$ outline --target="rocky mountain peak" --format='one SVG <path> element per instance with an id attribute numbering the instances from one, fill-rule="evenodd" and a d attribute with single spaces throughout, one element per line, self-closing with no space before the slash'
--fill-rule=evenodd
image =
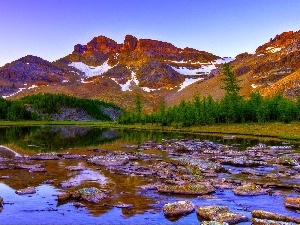
<path id="1" fill-rule="evenodd" d="M 122 50 L 125 51 L 134 51 L 137 45 L 138 41 L 139 40 L 135 37 L 131 35 L 126 35 L 125 38 L 124 43 L 122 47 Z"/>
<path id="2" fill-rule="evenodd" d="M 118 52 L 119 48 L 118 43 L 111 39 L 101 35 L 102 36 L 95 37 L 88 43 L 87 44 L 87 51 L 90 52 L 101 52 L 105 53 Z"/>

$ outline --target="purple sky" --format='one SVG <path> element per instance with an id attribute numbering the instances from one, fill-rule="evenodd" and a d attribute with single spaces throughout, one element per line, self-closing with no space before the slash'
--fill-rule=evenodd
<path id="1" fill-rule="evenodd" d="M 257 47 L 276 35 L 289 30 L 300 31 L 300 0 L 294 0 L 175 0 L 67 0 L 0 0 L 0 66 L 29 54 L 38 56 L 50 61 L 60 58 L 72 52 L 74 45 L 78 43 L 85 44 L 95 36 L 104 35 L 122 43 L 126 34 L 131 34 L 139 38 L 150 38 L 169 42 L 178 47 L 190 47 L 207 51 L 220 56 L 234 56 L 245 51 L 254 52 Z"/>

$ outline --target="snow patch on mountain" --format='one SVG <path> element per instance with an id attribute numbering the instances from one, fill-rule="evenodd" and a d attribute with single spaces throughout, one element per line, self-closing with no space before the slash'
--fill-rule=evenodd
<path id="1" fill-rule="evenodd" d="M 122 84 L 118 83 L 118 82 L 115 78 L 111 78 L 111 80 L 115 81 L 118 85 L 120 85 L 122 91 L 132 91 L 131 88 L 132 85 L 134 84 L 138 86 L 139 82 L 136 76 L 135 72 L 132 71 L 131 74 L 131 79 L 130 79 L 124 84 Z"/>
<path id="2" fill-rule="evenodd" d="M 209 63 L 200 63 L 202 62 L 196 63 L 189 63 L 192 64 L 199 64 L 200 66 L 200 68 L 193 69 L 192 67 L 180 66 L 174 67 L 176 66 L 172 66 L 173 69 L 179 73 L 185 75 L 193 75 L 208 74 L 214 69 L 216 69 L 216 65 L 227 63 L 234 60 L 234 58 L 226 57 L 225 58 L 221 58 Z M 181 61 L 177 63 L 182 63 L 182 61 Z M 171 62 L 175 62 L 177 61 L 173 61 Z M 186 63 L 188 63 L 187 61 Z"/>
<path id="3" fill-rule="evenodd" d="M 86 77 L 91 77 L 95 76 L 100 75 L 108 71 L 112 67 L 108 65 L 108 61 L 106 61 L 100 66 L 95 66 L 97 67 L 91 66 L 89 66 L 82 62 L 72 62 L 68 64 L 68 66 L 73 67 L 79 70 L 84 73 Z"/>
<path id="4" fill-rule="evenodd" d="M 198 81 L 203 80 L 203 78 L 196 78 L 198 79 L 190 78 L 186 78 L 184 82 L 180 85 L 180 89 L 177 91 L 180 91 L 186 87 Z"/>
<path id="5" fill-rule="evenodd" d="M 266 50 L 267 52 L 274 53 L 281 51 L 281 48 L 269 47 L 267 47 Z"/>

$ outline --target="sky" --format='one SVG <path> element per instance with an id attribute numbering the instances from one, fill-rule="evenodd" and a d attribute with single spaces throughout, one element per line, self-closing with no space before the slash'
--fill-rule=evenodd
<path id="1" fill-rule="evenodd" d="M 131 34 L 139 38 L 154 39 L 168 42 L 180 48 L 189 47 L 209 52 L 222 57 L 234 57 L 238 54 L 245 52 L 254 52 L 257 47 L 267 42 L 272 38 L 285 31 L 300 31 L 300 0 L 295 0 L 0 0 L 0 66 L 20 58 L 26 55 L 35 55 L 52 62 L 71 53 L 75 44 L 87 44 L 93 37 L 103 35 L 116 41 L 122 43 L 126 34 Z"/>

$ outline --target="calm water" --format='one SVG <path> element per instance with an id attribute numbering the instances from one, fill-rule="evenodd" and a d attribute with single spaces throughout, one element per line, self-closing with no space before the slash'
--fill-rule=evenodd
<path id="1" fill-rule="evenodd" d="M 171 221 L 164 217 L 162 210 L 164 204 L 178 200 L 191 199 L 196 206 L 212 204 L 226 205 L 233 211 L 242 213 L 251 219 L 251 210 L 260 209 L 296 216 L 300 215 L 294 211 L 287 210 L 283 206 L 284 198 L 288 196 L 296 196 L 300 194 L 294 191 L 280 190 L 273 196 L 266 195 L 253 197 L 243 197 L 235 196 L 231 190 L 218 191 L 213 195 L 218 198 L 202 200 L 196 196 L 177 196 L 159 194 L 155 191 L 142 191 L 135 187 L 157 181 L 152 178 L 120 175 L 111 173 L 104 168 L 86 163 L 86 160 L 64 160 L 44 161 L 47 173 L 30 173 L 26 170 L 18 170 L 11 168 L 0 170 L 0 176 L 9 176 L 10 179 L 0 179 L 0 194 L 5 203 L 2 212 L 0 212 L 1 224 L 201 224 L 195 212 L 176 221 Z M 216 143 L 236 146 L 241 150 L 259 143 L 265 143 L 269 145 L 282 145 L 286 143 L 253 139 L 243 139 L 225 140 L 221 137 L 171 133 L 167 133 L 106 129 L 87 127 L 65 126 L 44 126 L 42 127 L 14 127 L 0 128 L 0 145 L 5 146 L 0 149 L 0 156 L 13 158 L 16 153 L 22 156 L 45 152 L 67 152 L 75 154 L 93 155 L 95 149 L 100 150 L 114 151 L 118 150 L 125 151 L 139 151 L 135 149 L 123 149 L 122 144 L 139 144 L 143 141 L 169 139 L 194 138 L 202 140 L 210 140 Z M 77 188 L 93 186 L 108 192 L 110 197 L 97 204 L 84 203 L 85 207 L 79 208 L 75 207 L 72 202 L 58 203 L 57 195 L 67 190 L 61 188 L 61 182 L 67 180 L 75 183 Z M 21 196 L 16 194 L 14 190 L 24 188 L 29 186 L 35 186 L 37 191 L 35 194 Z M 87 167 L 82 171 L 68 171 L 64 167 L 79 165 Z M 165 152 L 146 150 L 145 153 L 161 155 L 164 159 L 169 156 Z M 128 209 L 113 207 L 118 203 L 132 204 L 133 208 Z M 54 180 L 54 184 L 43 184 L 45 180 Z M 6 147 L 16 152 L 6 151 Z M 240 224 L 251 224 L 248 222 Z"/>

